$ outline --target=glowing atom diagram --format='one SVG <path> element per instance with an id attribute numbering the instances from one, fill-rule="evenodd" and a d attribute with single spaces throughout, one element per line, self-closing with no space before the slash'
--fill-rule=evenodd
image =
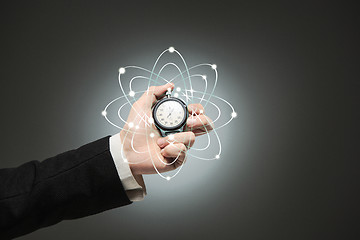
<path id="1" fill-rule="evenodd" d="M 172 83 L 176 86 L 173 91 L 173 96 L 181 99 L 188 105 L 194 103 L 199 103 L 203 105 L 204 110 L 199 110 L 200 114 L 206 113 L 206 115 L 212 114 L 211 118 L 214 125 L 213 130 L 195 141 L 200 143 L 204 146 L 198 147 L 194 146 L 188 151 L 187 156 L 193 158 L 206 161 L 211 160 L 220 160 L 222 151 L 221 140 L 218 134 L 219 130 L 229 124 L 237 115 L 233 106 L 228 101 L 221 97 L 216 95 L 215 91 L 218 84 L 218 65 L 211 63 L 203 63 L 188 67 L 184 58 L 176 48 L 170 47 L 165 50 L 157 57 L 151 70 L 138 66 L 130 66 L 120 67 L 118 73 L 118 80 L 121 92 L 121 96 L 114 99 L 107 104 L 101 113 L 108 123 L 121 130 L 127 125 L 127 132 L 136 133 L 132 137 L 136 134 L 145 134 L 149 141 L 154 141 L 160 135 L 154 124 L 154 120 L 151 114 L 139 114 L 136 118 L 138 122 L 128 122 L 125 120 L 137 99 L 152 86 L 163 85 L 167 83 Z M 166 180 L 170 180 L 180 172 L 184 164 L 175 170 L 171 176 L 159 172 L 154 163 L 153 165 L 159 176 Z M 132 138 L 131 146 L 134 152 L 141 154 L 137 150 Z M 168 135 L 169 144 L 173 144 L 174 140 L 174 135 Z M 130 164 L 139 164 L 139 162 L 131 162 L 123 155 L 124 161 Z M 196 113 L 188 118 L 200 118 Z M 209 152 L 217 152 L 211 156 L 207 156 Z M 151 156 L 152 161 L 159 156 Z M 145 132 L 141 131 L 145 126 L 147 127 Z M 163 163 L 166 164 L 171 164 L 175 163 L 176 159 L 171 163 Z"/>

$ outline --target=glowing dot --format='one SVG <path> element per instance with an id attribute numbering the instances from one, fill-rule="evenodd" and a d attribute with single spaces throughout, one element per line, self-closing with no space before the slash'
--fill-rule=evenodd
<path id="1" fill-rule="evenodd" d="M 177 86 L 176 91 L 180 92 L 182 90 L 180 89 L 182 88 L 178 87 Z"/>
<path id="2" fill-rule="evenodd" d="M 135 125 L 133 124 L 135 123 L 131 122 L 129 123 L 128 124 L 129 128 L 131 128 Z"/>
<path id="3" fill-rule="evenodd" d="M 171 178 L 172 177 L 168 176 L 167 175 L 166 180 L 170 181 L 168 180 L 171 180 Z"/>
<path id="4" fill-rule="evenodd" d="M 148 122 L 151 124 L 155 123 L 154 122 L 154 120 L 151 116 L 151 118 L 149 118 Z"/>
<path id="5" fill-rule="evenodd" d="M 178 97 L 179 95 L 180 94 L 176 93 L 175 92 L 174 97 Z"/>
<path id="6" fill-rule="evenodd" d="M 153 138 L 154 138 L 155 134 L 154 133 L 150 133 L 150 137 Z"/>
<path id="7" fill-rule="evenodd" d="M 232 112 L 231 115 L 233 118 L 237 117 L 237 113 L 236 112 Z"/>
<path id="8" fill-rule="evenodd" d="M 139 129 L 139 126 L 137 124 L 135 128 L 138 129 Z"/>
<path id="9" fill-rule="evenodd" d="M 206 77 L 208 76 L 204 75 L 203 74 L 202 79 L 206 80 L 208 78 Z"/>
<path id="10" fill-rule="evenodd" d="M 217 67 L 217 66 L 218 65 L 214 64 L 210 67 L 215 70 Z"/>
<path id="11" fill-rule="evenodd" d="M 170 53 L 172 53 L 176 50 L 175 49 L 174 47 L 169 47 L 169 49 L 168 49 Z"/>
<path id="12" fill-rule="evenodd" d="M 191 88 L 189 91 L 192 93 L 195 91 Z"/>
<path id="13" fill-rule="evenodd" d="M 220 158 L 220 155 L 216 155 L 215 158 L 218 159 Z"/>
<path id="14" fill-rule="evenodd" d="M 204 112 L 201 108 L 200 113 L 202 114 Z"/>
<path id="15" fill-rule="evenodd" d="M 120 74 L 124 74 L 125 72 L 125 68 L 121 67 L 120 69 L 119 67 L 119 72 Z"/>
<path id="16" fill-rule="evenodd" d="M 104 109 L 104 112 L 103 110 L 101 114 L 104 116 L 108 115 L 107 114 L 107 113 Z"/>
<path id="17" fill-rule="evenodd" d="M 130 91 L 129 94 L 131 97 L 135 96 L 135 92 L 134 91 Z"/>
<path id="18" fill-rule="evenodd" d="M 169 138 L 169 140 L 173 140 L 174 139 L 174 135 L 172 134 L 168 136 Z"/>
<path id="19" fill-rule="evenodd" d="M 123 160 L 124 162 L 128 162 L 128 160 L 126 159 Z"/>

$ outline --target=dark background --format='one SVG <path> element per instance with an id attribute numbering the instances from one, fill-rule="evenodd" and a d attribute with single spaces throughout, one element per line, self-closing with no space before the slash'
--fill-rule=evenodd
<path id="1" fill-rule="evenodd" d="M 145 176 L 149 194 L 144 201 L 79 220 L 66 221 L 23 237 L 22 239 L 281 239 L 359 239 L 359 170 L 355 153 L 359 135 L 351 126 L 355 121 L 350 114 L 352 108 L 358 112 L 357 96 L 359 59 L 359 38 L 358 9 L 342 1 L 293 1 L 273 2 L 237 1 L 229 2 L 169 1 L 163 2 L 143 1 L 21 1 L 12 1 L 11 5 L 1 3 L 0 77 L 1 117 L 1 154 L 0 167 L 13 167 L 33 159 L 41 160 L 118 131 L 106 123 L 100 114 L 105 104 L 120 94 L 116 80 L 119 66 L 135 64 L 149 68 L 158 54 L 167 47 L 176 46 L 190 63 L 214 62 L 219 66 L 220 80 L 219 94 L 232 102 L 239 115 L 223 132 L 224 150 L 221 161 L 188 165 L 172 183 L 164 182 L 157 176 Z"/>

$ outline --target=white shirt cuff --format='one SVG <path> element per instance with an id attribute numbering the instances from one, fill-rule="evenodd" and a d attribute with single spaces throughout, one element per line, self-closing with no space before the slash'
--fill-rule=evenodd
<path id="1" fill-rule="evenodd" d="M 110 137 L 109 140 L 110 152 L 114 161 L 119 177 L 130 201 L 142 201 L 146 193 L 145 189 L 138 184 L 137 180 L 143 183 L 143 179 L 141 175 L 139 176 L 134 177 L 130 169 L 129 164 L 124 158 L 122 151 L 122 145 L 119 133 Z"/>

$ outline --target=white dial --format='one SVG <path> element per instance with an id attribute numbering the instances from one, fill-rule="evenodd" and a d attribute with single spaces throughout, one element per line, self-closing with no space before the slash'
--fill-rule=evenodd
<path id="1" fill-rule="evenodd" d="M 157 109 L 155 114 L 157 119 L 159 123 L 165 127 L 173 128 L 181 124 L 185 116 L 185 112 L 183 106 L 177 101 L 167 100 L 169 101 L 164 101 Z"/>

